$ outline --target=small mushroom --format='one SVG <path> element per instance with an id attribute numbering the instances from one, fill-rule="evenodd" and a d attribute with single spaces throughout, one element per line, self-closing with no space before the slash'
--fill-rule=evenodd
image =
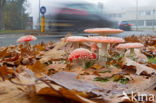
<path id="1" fill-rule="evenodd" d="M 27 36 L 23 36 L 19 38 L 18 38 L 16 42 L 19 43 L 20 43 L 24 42 L 26 46 L 29 46 L 29 42 L 32 41 L 37 40 L 37 38 L 35 36 L 31 35 L 25 35 Z"/>
<path id="2" fill-rule="evenodd" d="M 75 43 L 78 48 L 80 46 L 78 45 L 82 42 L 83 42 L 87 41 L 87 37 L 79 36 L 71 36 L 69 37 L 68 37 L 64 40 L 67 42 L 74 42 L 74 45 Z"/>
<path id="3" fill-rule="evenodd" d="M 80 48 L 80 43 L 87 41 L 87 37 L 81 36 L 71 36 L 67 37 L 63 40 L 66 42 L 68 42 L 67 46 L 68 44 L 72 47 L 70 48 L 74 48 L 72 50 L 78 48 Z M 68 50 L 70 49 L 67 49 L 66 52 L 67 56 L 71 51 Z"/>
<path id="4" fill-rule="evenodd" d="M 81 66 L 82 64 L 83 69 L 85 67 L 85 63 L 91 61 L 91 60 L 95 60 L 96 59 L 96 55 L 97 54 L 93 53 L 87 49 L 82 48 L 78 48 L 78 49 L 73 50 L 70 54 L 68 58 L 69 61 L 71 62 L 75 62 L 80 64 Z"/>
<path id="5" fill-rule="evenodd" d="M 35 36 L 31 35 L 25 35 L 27 36 L 23 36 L 19 38 L 18 38 L 16 42 L 20 43 L 21 42 L 27 42 L 37 40 L 37 38 Z"/>
<path id="6" fill-rule="evenodd" d="M 134 51 L 135 48 L 140 48 L 144 47 L 144 45 L 140 43 L 123 43 L 125 44 L 120 44 L 115 47 L 118 49 L 130 49 L 130 53 L 128 57 L 134 60 L 136 59 L 136 55 Z"/>

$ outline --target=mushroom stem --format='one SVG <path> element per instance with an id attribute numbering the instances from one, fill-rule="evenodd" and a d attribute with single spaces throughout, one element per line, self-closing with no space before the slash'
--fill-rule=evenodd
<path id="1" fill-rule="evenodd" d="M 108 55 L 107 48 L 107 44 L 102 43 L 98 43 L 99 50 L 99 54 L 97 55 L 99 55 L 98 60 L 101 64 L 102 62 L 104 66 L 106 66 L 107 58 L 107 53 Z"/>
<path id="2" fill-rule="evenodd" d="M 107 45 L 106 50 L 107 48 L 106 52 L 106 56 L 109 57 L 110 57 L 109 51 L 110 47 L 110 43 L 107 43 L 109 44 L 105 44 Z"/>
<path id="3" fill-rule="evenodd" d="M 30 49 L 30 46 L 29 41 L 26 41 L 25 43 L 25 47 L 29 49 Z"/>
<path id="4" fill-rule="evenodd" d="M 73 49 L 80 48 L 80 46 L 79 42 L 74 42 L 76 43 L 72 43 L 72 46 L 75 48 Z"/>
<path id="5" fill-rule="evenodd" d="M 82 63 L 82 68 L 86 68 L 86 63 L 87 62 L 83 61 L 82 61 L 81 65 Z"/>
<path id="6" fill-rule="evenodd" d="M 130 48 L 130 52 L 129 57 L 130 58 L 134 60 L 137 59 L 135 57 L 135 53 L 134 48 Z"/>

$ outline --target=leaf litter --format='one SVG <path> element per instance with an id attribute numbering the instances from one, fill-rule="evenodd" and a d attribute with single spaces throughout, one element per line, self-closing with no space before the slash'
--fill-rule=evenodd
<path id="1" fill-rule="evenodd" d="M 148 36 L 136 37 L 138 36 L 133 36 L 125 38 L 126 42 L 140 42 L 146 46 L 140 50 L 137 57 L 139 59 L 135 61 L 124 56 L 119 56 L 121 53 L 121 51 L 116 50 L 113 45 L 111 47 L 110 56 L 113 56 L 106 62 L 107 66 L 102 65 L 97 62 L 92 63 L 86 66 L 86 69 L 80 66 L 70 62 L 67 59 L 70 52 L 76 48 L 72 43 L 65 42 L 63 38 L 57 42 L 42 43 L 34 45 L 27 45 L 27 46 L 23 44 L 5 47 L 2 48 L 0 52 L 0 75 L 1 79 L 0 84 L 0 96 L 1 94 L 0 102 L 5 103 L 22 103 L 49 103 L 53 102 L 58 103 L 129 103 L 122 98 L 123 92 L 129 93 L 132 91 L 135 93 L 139 92 L 156 94 L 156 67 L 155 61 L 149 62 L 153 57 L 153 60 L 156 56 L 155 49 L 156 51 L 155 41 L 154 37 Z M 86 42 L 82 43 L 81 41 L 80 46 L 85 48 L 90 49 L 91 43 Z M 129 102 L 134 103 L 138 103 L 132 101 Z M 143 62 L 142 59 L 146 59 Z M 129 53 L 125 53 L 126 55 Z"/>

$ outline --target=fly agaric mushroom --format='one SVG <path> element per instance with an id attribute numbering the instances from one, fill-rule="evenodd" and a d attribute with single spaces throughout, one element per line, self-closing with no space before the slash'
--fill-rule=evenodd
<path id="1" fill-rule="evenodd" d="M 90 29 L 87 29 L 83 31 L 87 33 L 92 33 L 96 34 L 103 35 L 115 34 L 122 33 L 124 31 L 119 29 L 105 28 L 94 28 Z"/>
<path id="2" fill-rule="evenodd" d="M 144 45 L 140 43 L 127 43 L 123 44 L 120 44 L 115 47 L 118 49 L 130 49 L 130 53 L 129 57 L 133 59 L 135 59 L 135 54 L 134 50 L 135 48 L 139 48 L 144 47 Z"/>
<path id="3" fill-rule="evenodd" d="M 87 37 L 79 36 L 71 36 L 64 39 L 66 40 L 64 41 L 69 42 L 74 42 L 75 46 L 79 48 L 79 46 L 80 42 L 84 42 L 87 41 Z"/>
<path id="4" fill-rule="evenodd" d="M 122 32 L 124 31 L 119 29 L 105 28 L 91 28 L 93 29 L 88 29 L 84 30 L 84 32 L 89 33 L 95 33 L 101 35 L 103 35 L 98 37 L 93 37 L 89 38 L 89 41 L 93 41 L 98 43 L 99 50 L 99 60 L 103 58 L 100 58 L 101 57 L 106 56 L 105 62 L 108 56 L 109 56 L 108 51 L 108 49 L 110 45 L 109 44 L 112 43 L 120 43 L 120 40 L 122 41 L 121 42 L 125 41 L 122 39 L 122 40 L 120 39 L 114 38 L 116 37 L 112 38 L 108 37 L 108 39 L 106 36 L 106 38 L 101 37 L 104 36 L 105 37 L 106 35 L 113 34 L 117 34 Z M 107 43 L 107 44 L 103 44 L 106 43 Z M 115 42 L 114 40 L 115 39 Z M 104 52 L 106 53 L 103 53 Z"/>
<path id="5" fill-rule="evenodd" d="M 19 38 L 18 38 L 16 42 L 21 43 L 19 42 L 24 42 L 26 47 L 30 48 L 28 47 L 30 47 L 29 42 L 32 41 L 37 40 L 37 38 L 35 36 L 31 35 L 25 35 L 27 36 L 23 36 Z"/>
<path id="6" fill-rule="evenodd" d="M 69 61 L 71 62 L 75 61 L 84 67 L 85 67 L 85 63 L 89 61 L 94 60 L 96 59 L 96 55 L 97 54 L 93 53 L 87 49 L 83 48 L 80 48 L 73 50 L 70 54 L 68 58 Z"/>
<path id="7" fill-rule="evenodd" d="M 114 43 L 118 43 L 125 42 L 125 40 L 121 38 L 117 37 L 107 37 L 99 36 L 95 36 L 93 37 L 89 37 L 88 40 L 89 41 L 98 43 L 99 45 L 98 44 L 99 50 L 99 58 L 105 56 L 107 58 L 109 55 L 108 50 L 110 46 L 110 44 Z"/>
<path id="8" fill-rule="evenodd" d="M 35 36 L 31 35 L 25 35 L 27 36 L 23 36 L 19 38 L 18 38 L 16 42 L 20 43 L 21 42 L 27 42 L 37 40 L 37 38 Z"/>

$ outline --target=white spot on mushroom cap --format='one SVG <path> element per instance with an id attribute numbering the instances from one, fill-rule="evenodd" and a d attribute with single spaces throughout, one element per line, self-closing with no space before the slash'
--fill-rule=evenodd
<path id="1" fill-rule="evenodd" d="M 76 49 L 70 53 L 69 57 L 68 58 L 73 60 L 80 59 L 90 59 L 92 55 L 92 52 L 87 49 L 83 48 L 80 48 Z"/>

